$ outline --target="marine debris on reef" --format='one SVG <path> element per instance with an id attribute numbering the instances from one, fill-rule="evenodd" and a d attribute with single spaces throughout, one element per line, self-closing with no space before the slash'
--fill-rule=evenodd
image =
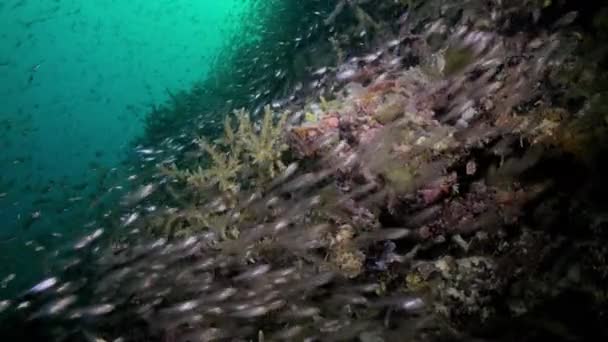
<path id="1" fill-rule="evenodd" d="M 44 336 L 53 339 L 152 341 L 273 340 L 337 341 L 536 340 L 543 337 L 555 340 L 582 340 L 608 334 L 601 321 L 608 303 L 603 285 L 608 276 L 605 228 L 605 165 L 596 157 L 605 151 L 606 121 L 603 92 L 600 67 L 579 54 L 590 47 L 562 27 L 577 22 L 572 14 L 545 20 L 542 15 L 560 9 L 548 1 L 541 5 L 522 0 L 509 2 L 433 1 L 398 1 L 372 8 L 373 1 L 340 1 L 324 22 L 329 24 L 348 14 L 346 7 L 365 13 L 377 26 L 371 50 L 314 72 L 310 87 L 280 103 L 281 114 L 266 105 L 261 120 L 254 120 L 245 110 L 236 111 L 237 127 L 233 127 L 231 116 L 225 116 L 223 137 L 213 142 L 205 136 L 177 146 L 186 136 L 163 140 L 164 150 L 183 152 L 180 157 L 166 158 L 156 149 L 138 148 L 141 154 L 158 156 L 156 173 L 121 201 L 126 213 L 120 231 L 111 236 L 109 246 L 102 245 L 104 230 L 96 230 L 57 256 L 65 263 L 61 274 L 47 278 L 14 300 L 0 301 L 0 311 L 15 313 L 15 325 L 54 325 Z M 563 304 L 572 305 L 586 321 L 572 320 Z M 607 32 L 601 17 L 593 22 L 599 40 Z M 392 16 L 385 22 L 380 20 L 387 11 L 401 18 L 391 30 Z M 518 30 L 516 24 L 525 19 L 528 26 Z M 336 34 L 335 44 L 349 45 Z M 343 30 L 361 29 L 354 23 Z"/>

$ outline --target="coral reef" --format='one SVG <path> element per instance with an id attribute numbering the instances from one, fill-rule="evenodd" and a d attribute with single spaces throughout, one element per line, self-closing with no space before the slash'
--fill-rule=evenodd
<path id="1" fill-rule="evenodd" d="M 386 257 L 374 256 L 373 250 L 337 249 L 332 260 L 343 263 L 343 271 L 355 275 L 364 274 L 358 255 L 362 252 L 375 269 L 390 270 L 391 285 L 403 276 L 410 290 L 430 289 L 437 313 L 445 317 L 455 325 L 470 331 L 477 324 L 493 325 L 500 313 L 492 306 L 497 297 L 518 304 L 513 306 L 513 316 L 532 309 L 520 303 L 526 302 L 534 306 L 555 295 L 544 290 L 534 291 L 534 304 L 509 292 L 515 275 L 505 268 L 519 258 L 521 263 L 518 273 L 533 272 L 536 262 L 516 245 L 521 242 L 506 242 L 512 238 L 526 240 L 530 236 L 561 240 L 547 231 L 547 226 L 555 226 L 557 221 L 538 223 L 539 217 L 554 217 L 557 213 L 547 207 L 578 205 L 578 199 L 570 199 L 566 205 L 563 198 L 552 205 L 550 199 L 565 193 L 563 176 L 558 173 L 538 175 L 549 165 L 574 157 L 584 163 L 597 165 L 597 158 L 588 156 L 596 147 L 604 146 L 605 127 L 597 108 L 576 114 L 560 106 L 551 85 L 560 74 L 564 59 L 573 49 L 556 50 L 555 37 L 527 37 L 528 44 L 513 36 L 494 36 L 463 27 L 459 37 L 449 41 L 452 46 L 429 57 L 426 41 L 420 41 L 423 65 L 418 68 L 392 68 L 390 43 L 385 49 L 361 59 L 366 64 L 347 72 L 337 69 L 336 78 L 344 83 L 335 93 L 329 109 L 324 98 L 299 114 L 304 124 L 290 129 L 290 144 L 299 156 L 324 160 L 340 146 L 340 153 L 356 160 L 339 170 L 338 188 L 345 194 L 366 184 L 372 189 L 374 201 L 364 201 L 380 218 L 382 225 L 394 224 L 413 228 L 416 244 L 407 243 L 406 255 L 391 254 L 390 263 L 401 263 L 426 250 L 444 250 L 445 255 L 431 262 L 423 261 L 414 262 L 416 272 L 400 276 L 397 270 L 386 266 Z M 568 279 L 556 280 L 568 285 L 555 292 L 582 291 Z M 596 281 L 583 292 L 598 299 L 598 281 Z M 545 260 L 559 247 L 550 243 L 539 260 Z M 554 60 L 548 68 L 527 61 L 546 61 L 547 57 Z M 566 165 L 592 172 L 588 167 L 567 160 Z M 535 326 L 535 333 L 554 336 L 557 332 L 550 332 Z M 561 82 L 561 87 L 576 87 L 572 81 Z M 586 71 L 596 66 L 575 64 Z M 570 271 L 580 276 L 580 265 Z M 501 256 L 486 254 L 494 248 Z M 562 46 L 568 46 L 573 41 L 566 39 Z M 530 210 L 536 218 L 530 221 Z"/>
<path id="2" fill-rule="evenodd" d="M 587 253 L 578 249 L 591 241 L 578 237 L 576 247 L 566 247 L 564 235 L 547 230 L 557 225 L 557 208 L 574 210 L 587 201 L 586 197 L 565 199 L 564 177 L 545 169 L 573 155 L 585 164 L 594 159 L 585 156 L 590 142 L 587 120 L 594 115 L 574 113 L 556 100 L 552 84 L 576 84 L 562 78 L 562 63 L 575 49 L 556 49 L 557 33 L 542 32 L 536 36 L 508 35 L 509 26 L 500 19 L 510 10 L 502 7 L 494 23 L 455 26 L 448 36 L 446 23 L 411 22 L 410 31 L 424 26 L 426 31 L 386 42 L 374 53 L 344 61 L 334 69 L 318 72 L 319 83 L 332 84 L 331 93 L 321 86 L 304 101 L 287 104 L 293 115 L 282 117 L 274 127 L 268 106 L 258 131 L 243 112 L 238 113 L 239 127 L 235 132 L 228 121 L 218 147 L 204 143 L 200 146 L 211 156 L 212 164 L 235 172 L 222 181 L 219 173 L 199 178 L 213 179 L 219 190 L 237 194 L 235 199 L 210 211 L 196 207 L 193 215 L 220 238 L 217 247 L 225 253 L 236 253 L 250 242 L 246 255 L 253 260 L 312 265 L 318 272 L 331 272 L 354 284 L 369 281 L 377 285 L 375 294 L 413 296 L 429 304 L 425 317 L 435 317 L 433 329 L 465 339 L 468 334 L 483 336 L 501 334 L 501 321 L 512 319 L 527 325 L 530 316 L 553 298 L 574 291 L 593 299 L 598 307 L 606 301 L 598 279 L 605 279 L 605 251 L 596 245 Z M 583 255 L 593 267 L 584 267 L 567 256 L 562 258 L 566 268 L 540 272 L 538 277 L 527 277 L 565 248 L 572 255 Z M 584 336 L 584 332 L 561 329 L 559 333 L 547 328 L 549 321 L 533 325 L 531 336 Z M 355 307 L 368 300 L 365 296 L 349 298 L 347 308 L 364 318 L 374 310 Z M 290 154 L 300 160 L 292 171 L 285 167 L 281 156 Z M 547 278 L 560 285 L 552 289 L 546 288 Z M 485 9 L 465 8 L 469 16 Z M 230 156 L 237 156 L 241 163 L 230 164 Z M 575 160 L 568 167 L 585 169 Z M 581 230 L 588 231 L 591 226 L 580 222 Z M 344 43 L 334 39 L 333 44 L 341 48 Z M 565 38 L 562 47 L 572 43 L 572 39 Z M 585 289 L 581 289 L 581 278 L 586 278 Z M 199 226 L 191 219 L 185 226 Z M 236 164 L 248 167 L 242 169 L 229 167 Z M 405 60 L 418 62 L 405 66 Z M 252 190 L 251 197 L 241 191 Z M 495 304 L 503 301 L 506 309 Z M 418 4 L 423 12 L 429 8 Z"/>
<path id="3" fill-rule="evenodd" d="M 192 194 L 196 198 L 190 205 L 194 208 L 167 210 L 172 213 L 165 219 L 161 217 L 148 224 L 147 231 L 168 237 L 180 237 L 211 229 L 224 238 L 239 236 L 234 224 L 248 215 L 238 210 L 239 204 L 243 199 L 239 197 L 239 191 L 254 188 L 264 189 L 286 167 L 283 163 L 284 153 L 287 148 L 283 138 L 287 112 L 280 116 L 276 123 L 270 107 L 266 107 L 261 126 L 258 130 L 251 120 L 248 113 L 243 110 L 236 111 L 235 115 L 238 121 L 238 127 L 233 129 L 230 116 L 226 116 L 224 124 L 224 136 L 214 144 L 201 137 L 195 140 L 196 147 L 209 158 L 203 161 L 193 169 L 180 169 L 174 164 L 160 166 L 160 173 L 185 186 L 184 191 Z M 205 203 L 218 193 L 221 197 L 209 203 Z M 238 220 L 231 219 L 238 214 Z"/>
<path id="4" fill-rule="evenodd" d="M 122 226 L 149 232 L 164 239 L 111 249 L 99 258 L 103 270 L 87 290 L 126 311 L 105 317 L 105 326 L 120 325 L 122 317 L 134 317 L 160 340 L 266 339 L 273 340 L 358 340 L 362 341 L 433 340 L 586 340 L 593 335 L 608 336 L 602 320 L 608 303 L 604 285 L 608 277 L 606 238 L 605 162 L 599 157 L 605 149 L 606 123 L 603 101 L 602 67 L 577 56 L 587 48 L 577 35 L 563 30 L 576 19 L 568 12 L 553 18 L 554 2 L 513 1 L 509 2 L 431 1 L 398 1 L 394 2 L 338 1 L 324 22 L 329 25 L 346 15 L 353 19 L 342 33 L 361 30 L 360 25 L 371 25 L 368 42 L 375 42 L 373 49 L 357 57 L 340 56 L 338 64 L 313 72 L 312 86 L 275 106 L 287 109 L 279 118 L 266 106 L 261 120 L 252 119 L 245 110 L 236 111 L 237 128 L 229 115 L 224 122 L 224 136 L 217 140 L 198 139 L 183 154 L 191 157 L 163 166 L 156 191 L 136 206 L 141 212 L 151 203 L 163 204 L 143 216 L 133 216 Z M 333 45 L 343 49 L 363 39 L 358 33 L 345 42 L 335 33 Z M 570 319 L 562 303 L 572 305 L 585 321 Z M 67 316 L 80 314 L 85 325 L 92 309 L 70 310 Z M 604 24 L 595 19 L 597 40 Z M 561 96 L 572 91 L 572 99 Z"/>
<path id="5" fill-rule="evenodd" d="M 257 130 L 251 121 L 248 113 L 243 110 L 234 112 L 239 122 L 236 130 L 232 127 L 230 117 L 226 116 L 224 127 L 224 137 L 220 139 L 218 145 L 211 144 L 204 138 L 198 138 L 195 143 L 201 151 L 206 153 L 210 158 L 208 167 L 199 166 L 194 170 L 179 170 L 175 165 L 161 166 L 161 172 L 173 178 L 185 182 L 197 189 L 207 189 L 211 187 L 217 187 L 221 192 L 236 193 L 248 178 L 253 178 L 253 183 L 262 186 L 284 169 L 283 159 L 287 146 L 283 141 L 283 131 L 287 117 L 286 113 L 282 115 L 275 125 L 274 121 L 274 115 L 269 106 L 266 106 L 261 127 Z M 255 171 L 254 175 L 248 176 L 244 172 Z M 245 171 L 244 165 L 254 165 Z"/>
<path id="6" fill-rule="evenodd" d="M 245 154 L 245 159 L 253 164 L 258 176 L 262 180 L 268 180 L 274 178 L 279 172 L 284 170 L 285 166 L 282 161 L 283 152 L 287 150 L 287 146 L 282 139 L 283 131 L 287 118 L 287 113 L 282 114 L 275 126 L 273 123 L 273 113 L 269 106 L 265 106 L 264 114 L 259 132 L 255 132 L 247 114 L 243 112 L 238 113 L 239 120 L 239 124 L 237 140 L 236 144 L 241 146 Z"/>

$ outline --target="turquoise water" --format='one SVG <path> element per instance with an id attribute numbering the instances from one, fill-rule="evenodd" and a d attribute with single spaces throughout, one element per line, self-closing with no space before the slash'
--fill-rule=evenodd
<path id="1" fill-rule="evenodd" d="M 93 217 L 95 194 L 117 184 L 126 171 L 119 164 L 129 160 L 133 140 L 142 134 L 144 119 L 152 107 L 167 101 L 170 93 L 189 89 L 193 83 L 205 78 L 221 53 L 232 48 L 246 18 L 252 16 L 253 2 L 241 0 L 203 1 L 109 1 L 35 1 L 14 0 L 0 2 L 0 85 L 0 143 L 2 147 L 0 179 L 0 235 L 1 244 L 0 278 L 23 268 L 38 273 L 48 269 L 44 253 L 67 235 L 78 234 Z M 16 279 L 15 287 L 28 282 L 21 276 Z"/>
<path id="2" fill-rule="evenodd" d="M 14 1 L 4 5 L 0 17 L 3 27 L 1 39 L 2 81 L 2 119 L 17 123 L 13 131 L 3 135 L 4 144 L 3 159 L 5 165 L 20 157 L 28 160 L 2 171 L 15 175 L 26 175 L 38 178 L 76 177 L 87 171 L 87 165 L 94 160 L 107 164 L 115 163 L 131 139 L 141 132 L 141 120 L 152 104 L 164 102 L 168 90 L 187 88 L 192 82 L 205 76 L 211 63 L 230 35 L 238 28 L 238 20 L 246 10 L 248 2 L 240 1 L 154 1 L 102 1 L 94 2 L 78 1 L 46 2 Z"/>
<path id="3" fill-rule="evenodd" d="M 1 148 L 0 195 L 0 279 L 11 278 L 10 284 L 0 289 L 8 295 L 28 286 L 36 279 L 56 271 L 51 252 L 98 227 L 107 229 L 118 225 L 125 214 L 119 204 L 121 196 L 144 181 L 159 160 L 137 152 L 138 147 L 158 148 L 165 138 L 176 138 L 179 134 L 215 136 L 221 133 L 222 115 L 241 107 L 255 111 L 276 98 L 284 97 L 310 70 L 328 63 L 327 56 L 331 48 L 320 22 L 334 7 L 334 1 L 237 0 L 167 1 L 84 1 L 74 0 L 40 1 L 12 0 L 0 2 L 0 144 Z M 200 124 L 191 125 L 195 118 Z"/>

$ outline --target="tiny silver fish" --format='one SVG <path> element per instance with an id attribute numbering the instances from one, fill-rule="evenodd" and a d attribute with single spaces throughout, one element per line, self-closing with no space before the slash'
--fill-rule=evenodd
<path id="1" fill-rule="evenodd" d="M 55 277 L 51 277 L 44 280 L 39 283 L 31 288 L 28 292 L 31 293 L 37 293 L 45 291 L 51 288 L 57 284 L 59 280 Z"/>

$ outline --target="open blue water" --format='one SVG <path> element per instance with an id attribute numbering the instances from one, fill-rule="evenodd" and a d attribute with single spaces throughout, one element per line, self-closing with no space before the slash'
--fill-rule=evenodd
<path id="1" fill-rule="evenodd" d="M 81 230 L 95 209 L 95 198 L 87 196 L 120 179 L 125 172 L 118 164 L 128 158 L 133 139 L 142 134 L 144 119 L 154 105 L 165 103 L 170 93 L 189 89 L 193 83 L 205 78 L 221 52 L 231 49 L 238 35 L 252 36 L 256 32 L 241 32 L 242 26 L 253 16 L 254 2 L 246 0 L 199 1 L 179 0 L 148 1 L 144 0 L 119 1 L 115 0 L 86 1 L 78 0 L 10 0 L 0 2 L 0 147 L 0 278 L 21 270 L 14 284 L 16 288 L 28 282 L 22 270 L 38 273 L 49 269 L 45 253 L 58 241 Z"/>

